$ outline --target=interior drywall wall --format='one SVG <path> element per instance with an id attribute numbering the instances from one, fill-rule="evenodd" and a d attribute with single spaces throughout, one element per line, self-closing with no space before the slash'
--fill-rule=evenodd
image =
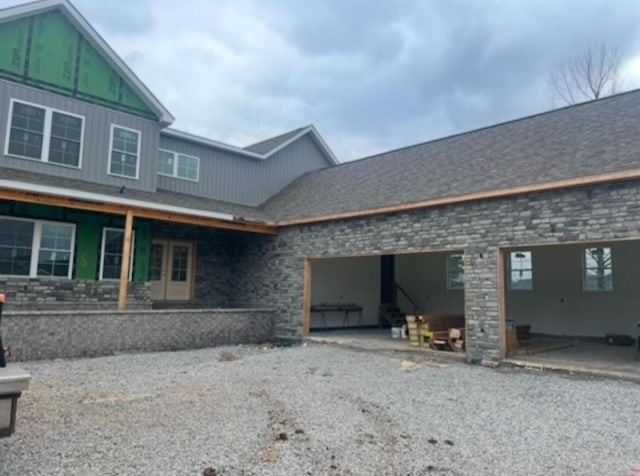
<path id="1" fill-rule="evenodd" d="M 531 248 L 533 264 L 533 291 L 506 289 L 506 318 L 514 320 L 516 324 L 530 324 L 532 332 L 556 335 L 601 337 L 610 332 L 634 335 L 636 322 L 640 321 L 640 243 L 634 241 L 605 244 L 597 243 L 598 247 L 607 246 L 611 247 L 613 272 L 613 291 L 583 291 L 583 256 L 585 245 L 562 245 Z M 508 267 L 509 258 L 507 253 L 504 266 Z M 509 276 L 507 267 L 505 276 L 508 284 Z"/>
<path id="2" fill-rule="evenodd" d="M 395 268 L 396 282 L 407 292 L 418 308 L 418 314 L 464 314 L 464 290 L 447 290 L 447 257 L 450 253 L 421 253 L 419 254 L 400 254 L 395 256 Z M 403 312 L 410 314 L 414 313 L 413 305 L 398 291 L 398 303 Z"/>
<path id="3" fill-rule="evenodd" d="M 342 258 L 313 260 L 312 265 L 311 290 L 311 304 L 335 303 L 354 303 L 363 307 L 363 325 L 377 325 L 380 290 L 380 259 L 377 255 L 370 257 Z M 343 323 L 344 313 L 326 313 L 326 323 L 328 327 L 341 327 Z M 317 313 L 311 313 L 311 329 L 321 329 L 321 315 Z M 357 313 L 351 313 L 350 318 L 351 327 L 358 324 Z"/>

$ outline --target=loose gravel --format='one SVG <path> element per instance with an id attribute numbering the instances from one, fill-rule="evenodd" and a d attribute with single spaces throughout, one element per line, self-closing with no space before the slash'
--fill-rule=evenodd
<path id="1" fill-rule="evenodd" d="M 32 387 L 20 398 L 16 435 L 0 441 L 0 475 L 118 475 L 122 474 L 197 475 L 562 475 L 630 475 L 640 464 L 640 385 L 622 381 L 578 378 L 508 369 L 492 369 L 455 362 L 437 362 L 425 357 L 356 351 L 319 344 L 289 348 L 231 347 L 168 353 L 130 354 L 102 358 L 28 363 L 20 365 L 33 375 Z"/>

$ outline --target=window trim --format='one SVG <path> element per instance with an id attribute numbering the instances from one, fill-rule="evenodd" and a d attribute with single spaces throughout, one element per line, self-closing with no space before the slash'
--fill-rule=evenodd
<path id="1" fill-rule="evenodd" d="M 613 253 L 613 249 L 610 245 L 602 246 L 593 245 L 590 245 L 582 247 L 582 259 L 581 257 L 582 264 L 582 268 L 583 292 L 588 293 L 594 292 L 597 293 L 609 293 L 614 292 L 615 288 L 613 278 L 614 280 Z M 596 288 L 592 289 L 587 287 L 587 269 L 595 269 L 593 268 L 587 268 L 587 250 L 592 249 L 598 249 L 596 248 L 609 249 L 610 257 L 610 263 L 608 268 L 611 272 L 611 289 L 600 289 Z"/>
<path id="2" fill-rule="evenodd" d="M 534 287 L 533 278 L 534 274 L 533 269 L 533 251 L 530 249 L 513 249 L 508 252 L 508 290 L 518 292 L 529 292 L 534 291 Z M 531 288 L 514 288 L 512 281 L 512 272 L 514 271 L 512 267 L 512 254 L 517 253 L 530 253 L 531 259 L 531 265 L 530 269 L 524 269 L 521 271 L 531 271 Z M 514 270 L 516 271 L 520 271 L 522 270 Z"/>
<path id="3" fill-rule="evenodd" d="M 195 156 L 171 150 L 167 149 L 159 148 L 157 152 L 163 152 L 167 153 L 172 154 L 173 158 L 173 174 L 168 174 L 163 172 L 157 171 L 157 162 L 160 158 L 156 158 L 156 168 L 157 174 L 163 176 L 191 182 L 198 183 L 199 182 L 200 162 L 200 157 Z M 183 156 L 187 158 L 196 159 L 197 165 L 197 175 L 196 179 L 178 176 L 178 160 L 179 156 Z"/>
<path id="4" fill-rule="evenodd" d="M 109 148 L 107 164 L 107 174 L 113 176 L 133 180 L 139 180 L 141 153 L 142 132 L 139 130 L 120 125 L 113 123 L 110 124 Z M 117 128 L 131 132 L 135 132 L 138 136 L 136 159 L 136 173 L 135 177 L 111 172 L 111 166 L 113 147 L 114 129 Z"/>
<path id="5" fill-rule="evenodd" d="M 104 267 L 104 263 L 105 239 L 107 231 L 120 231 L 125 235 L 125 228 L 109 227 L 103 227 L 101 241 L 100 256 L 99 281 L 119 281 L 121 277 L 115 278 L 104 278 L 103 275 Z M 132 230 L 132 235 L 129 277 L 128 281 L 131 283 L 133 275 L 133 267 L 135 252 L 135 230 Z M 124 241 L 124 235 L 123 237 L 123 243 Z"/>
<path id="6" fill-rule="evenodd" d="M 72 279 L 75 255 L 76 224 L 69 222 L 36 219 L 17 217 L 5 215 L 0 215 L 0 219 L 7 219 L 16 221 L 29 222 L 34 224 L 33 236 L 31 246 L 31 259 L 28 275 L 12 275 L 0 274 L 1 277 L 6 278 L 31 279 L 35 278 L 58 279 Z M 44 224 L 65 225 L 71 227 L 72 231 L 70 247 L 69 269 L 66 277 L 62 276 L 41 276 L 37 274 L 39 257 L 41 247 L 42 227 Z"/>
<path id="7" fill-rule="evenodd" d="M 448 253 L 446 256 L 446 287 L 447 291 L 464 291 L 465 287 L 464 286 L 464 260 L 465 252 L 456 252 L 454 253 Z M 455 287 L 450 284 L 452 284 L 450 278 L 451 275 L 450 270 L 450 258 L 454 256 L 459 256 L 462 258 L 463 268 L 462 274 L 463 276 L 463 283 L 462 287 Z"/>
<path id="8" fill-rule="evenodd" d="M 5 139 L 4 156 L 48 164 L 78 170 L 82 168 L 85 127 L 86 120 L 85 116 L 59 109 L 11 97 L 10 101 Z M 40 159 L 9 153 L 10 138 L 14 106 L 15 102 L 29 106 L 45 110 L 43 130 L 43 139 Z M 52 122 L 53 112 L 77 118 L 81 120 L 80 144 L 78 162 L 77 166 L 49 161 L 49 155 L 51 138 Z"/>

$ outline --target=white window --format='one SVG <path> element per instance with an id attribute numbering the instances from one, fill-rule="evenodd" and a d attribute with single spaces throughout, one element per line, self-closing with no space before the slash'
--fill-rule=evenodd
<path id="1" fill-rule="evenodd" d="M 585 291 L 609 291 L 613 290 L 612 258 L 611 249 L 608 247 L 589 247 L 584 250 L 583 271 L 583 282 Z"/>
<path id="2" fill-rule="evenodd" d="M 110 174 L 129 178 L 138 179 L 138 167 L 140 152 L 140 131 L 126 128 L 120 126 L 112 125 L 111 128 L 109 170 Z"/>
<path id="3" fill-rule="evenodd" d="M 195 181 L 199 181 L 199 158 L 166 150 L 159 150 L 158 162 L 158 166 L 157 170 L 158 174 L 163 175 L 170 176 L 187 180 Z"/>
<path id="4" fill-rule="evenodd" d="M 124 230 L 113 228 L 104 228 L 102 239 L 100 269 L 100 280 L 119 280 L 121 272 L 123 246 L 124 244 Z M 135 235 L 132 233 L 131 254 L 129 273 L 129 281 L 132 277 L 135 239 Z"/>
<path id="5" fill-rule="evenodd" d="M 8 129 L 5 154 L 11 156 L 36 160 L 57 165 L 79 168 L 81 161 L 84 117 L 23 102 L 12 100 L 10 104 L 10 108 Z"/>
<path id="6" fill-rule="evenodd" d="M 50 276 L 71 278 L 75 235 L 75 225 L 66 223 L 0 217 L 0 275 L 33 277 L 40 276 Z"/>
<path id="7" fill-rule="evenodd" d="M 447 289 L 452 290 L 460 290 L 464 289 L 464 269 L 463 254 L 452 254 L 447 256 L 447 263 L 446 267 L 447 271 Z"/>
<path id="8" fill-rule="evenodd" d="M 509 288 L 512 290 L 533 290 L 533 278 L 532 255 L 532 251 L 512 251 L 509 256 L 510 256 L 509 264 L 510 268 L 509 283 Z"/>

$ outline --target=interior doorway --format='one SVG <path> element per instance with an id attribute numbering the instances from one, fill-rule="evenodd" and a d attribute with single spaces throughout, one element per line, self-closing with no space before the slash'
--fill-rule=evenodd
<path id="1" fill-rule="evenodd" d="M 150 266 L 151 297 L 153 301 L 176 300 L 190 300 L 192 296 L 193 278 L 194 246 L 192 242 L 164 240 L 153 240 L 152 244 Z"/>

